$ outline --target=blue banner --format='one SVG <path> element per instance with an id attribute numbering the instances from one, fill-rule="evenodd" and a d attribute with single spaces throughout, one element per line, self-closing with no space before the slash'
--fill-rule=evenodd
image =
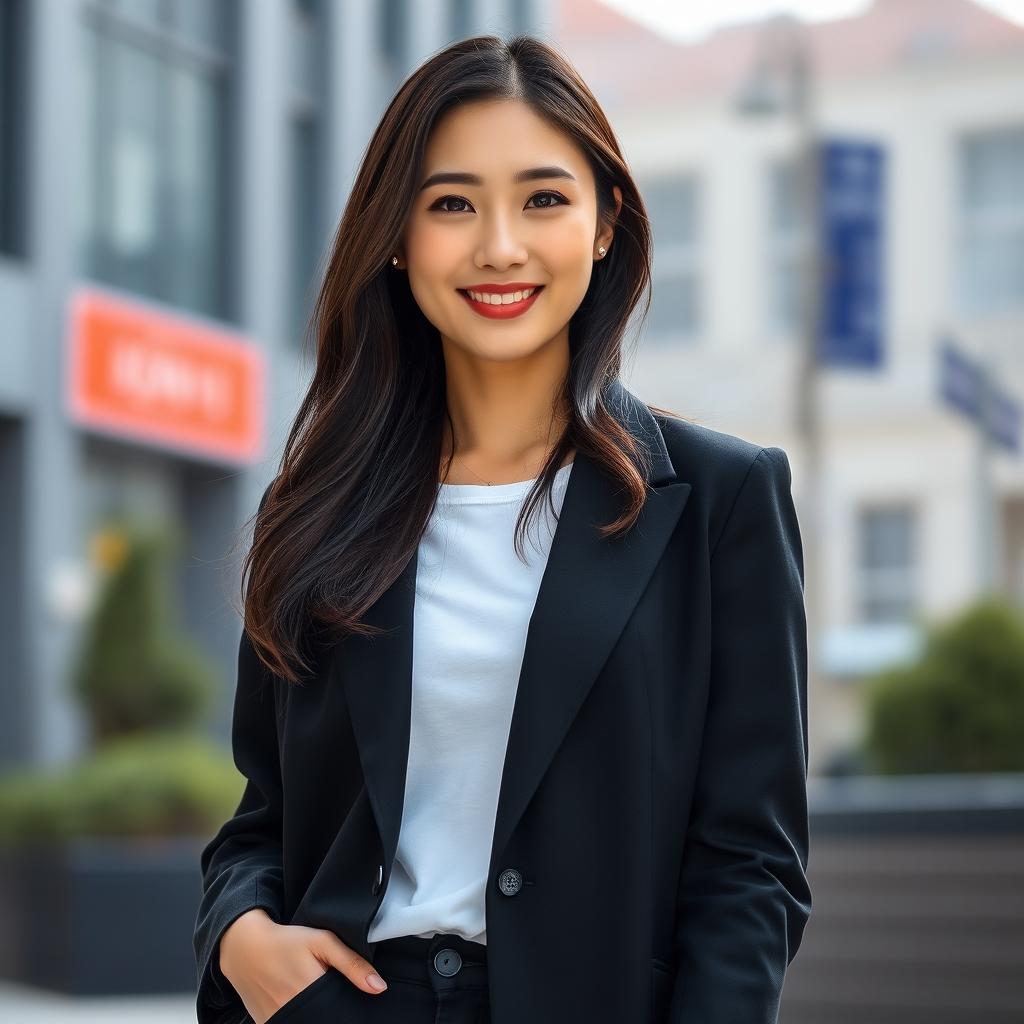
<path id="1" fill-rule="evenodd" d="M 883 356 L 884 302 L 884 150 L 875 143 L 844 140 L 826 140 L 820 147 L 820 256 L 823 261 L 821 323 L 819 362 L 828 367 L 878 368 Z"/>

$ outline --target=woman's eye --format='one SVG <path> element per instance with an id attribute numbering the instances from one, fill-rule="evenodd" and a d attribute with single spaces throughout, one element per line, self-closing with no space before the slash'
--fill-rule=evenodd
<path id="1" fill-rule="evenodd" d="M 547 203 L 535 208 L 544 209 L 553 208 L 553 206 L 567 203 L 566 199 L 558 193 L 550 191 L 535 193 L 531 200 L 540 197 L 549 197 L 556 201 Z"/>
<path id="2" fill-rule="evenodd" d="M 453 209 L 446 206 L 449 202 L 463 204 L 471 209 L 469 202 L 460 196 L 448 195 L 438 200 L 429 208 L 440 212 L 455 213 L 468 212 L 464 209 Z M 539 198 L 549 198 L 555 202 L 546 202 L 532 208 L 536 209 L 550 209 L 557 205 L 567 204 L 567 200 L 557 192 L 549 191 L 537 192 L 530 198 L 529 202 Z"/>
<path id="3" fill-rule="evenodd" d="M 444 204 L 449 202 L 464 203 L 468 201 L 456 196 L 445 196 L 438 200 L 430 209 L 442 212 L 465 212 L 462 210 L 454 210 L 446 208 Z"/>

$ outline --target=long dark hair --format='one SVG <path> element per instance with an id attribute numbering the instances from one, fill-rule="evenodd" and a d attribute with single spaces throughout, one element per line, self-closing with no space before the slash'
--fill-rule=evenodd
<path id="1" fill-rule="evenodd" d="M 438 332 L 419 309 L 404 274 L 396 273 L 390 262 L 414 202 L 424 152 L 434 123 L 455 104 L 493 98 L 523 101 L 586 152 L 596 183 L 598 217 L 616 227 L 608 256 L 594 263 L 590 285 L 570 324 L 570 365 L 560 396 L 568 423 L 526 498 L 516 526 L 516 551 L 541 499 L 550 495 L 554 475 L 573 447 L 608 473 L 623 496 L 622 516 L 601 528 L 604 536 L 621 533 L 633 526 L 645 499 L 650 459 L 604 404 L 601 389 L 620 372 L 622 338 L 634 308 L 645 298 L 643 317 L 650 307 L 651 231 L 647 213 L 608 120 L 580 75 L 557 49 L 536 37 L 521 35 L 506 41 L 490 34 L 462 40 L 434 54 L 404 82 L 386 110 L 366 150 L 334 238 L 306 337 L 315 338 L 315 372 L 285 444 L 278 474 L 264 496 L 243 568 L 244 626 L 259 657 L 272 672 L 294 684 L 310 668 L 303 645 L 313 634 L 336 639 L 347 633 L 373 634 L 375 630 L 359 620 L 399 575 L 416 550 L 437 496 L 446 408 L 445 367 Z M 622 207 L 616 219 L 612 185 L 622 189 Z"/>

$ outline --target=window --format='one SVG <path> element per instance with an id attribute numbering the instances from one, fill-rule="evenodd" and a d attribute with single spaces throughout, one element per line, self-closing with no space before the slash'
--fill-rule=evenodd
<path id="1" fill-rule="evenodd" d="M 518 33 L 529 33 L 532 28 L 533 0 L 511 0 L 510 7 L 510 15 L 513 34 Z"/>
<path id="2" fill-rule="evenodd" d="M 453 40 L 463 39 L 473 34 L 473 5 L 471 0 L 451 0 L 449 11 L 450 35 Z"/>
<path id="3" fill-rule="evenodd" d="M 85 273 L 106 283 L 213 316 L 229 317 L 229 217 L 227 180 L 230 146 L 231 22 L 232 2 L 219 0 L 86 0 L 81 99 L 87 146 L 85 166 L 78 197 L 80 261 Z"/>
<path id="4" fill-rule="evenodd" d="M 702 319 L 700 277 L 698 259 L 698 248 L 700 236 L 700 189 L 696 175 L 665 177 L 648 182 L 641 190 L 651 220 L 654 239 L 651 306 L 646 323 L 651 344 L 662 344 L 693 340 L 700 328 Z"/>
<path id="5" fill-rule="evenodd" d="M 290 337 L 297 348 L 303 342 L 305 329 L 319 283 L 315 278 L 322 243 L 321 230 L 324 214 L 321 170 L 324 163 L 323 45 L 322 0 L 292 0 L 292 65 L 291 69 L 289 170 L 290 208 Z"/>
<path id="6" fill-rule="evenodd" d="M 859 592 L 858 597 L 859 620 L 864 623 L 904 623 L 910 620 L 915 610 L 916 582 L 915 518 L 913 507 L 907 504 L 865 507 L 859 514 L 858 559 Z"/>
<path id="7" fill-rule="evenodd" d="M 806 262 L 808 247 L 808 212 L 799 187 L 798 164 L 791 158 L 783 158 L 769 164 L 766 178 L 768 215 L 766 235 L 767 247 L 766 271 L 767 293 L 767 320 L 773 333 L 789 335 L 800 331 L 807 285 Z"/>
<path id="8" fill-rule="evenodd" d="M 396 76 L 404 63 L 407 46 L 406 28 L 409 17 L 407 6 L 408 0 L 380 0 L 377 10 L 380 49 L 386 61 L 394 68 Z"/>
<path id="9" fill-rule="evenodd" d="M 19 254 L 22 248 L 22 226 L 18 219 L 18 212 L 27 206 L 24 195 L 20 195 L 23 176 L 19 154 L 23 151 L 22 128 L 18 115 L 26 106 L 17 100 L 24 77 L 19 56 L 28 51 L 24 30 L 23 7 L 19 0 L 0 0 L 0 253 Z"/>
<path id="10" fill-rule="evenodd" d="M 962 141 L 960 152 L 960 244 L 956 247 L 960 258 L 960 300 L 964 312 L 978 314 L 995 313 L 1024 309 L 1024 129 L 1023 125 L 1017 128 L 969 136 Z"/>

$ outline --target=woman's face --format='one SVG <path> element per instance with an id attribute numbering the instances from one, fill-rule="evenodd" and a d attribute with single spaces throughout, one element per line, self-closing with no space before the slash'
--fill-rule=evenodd
<path id="1" fill-rule="evenodd" d="M 568 323 L 587 292 L 599 245 L 610 251 L 612 231 L 597 222 L 595 180 L 582 150 L 519 101 L 490 100 L 471 103 L 448 112 L 437 124 L 428 144 L 417 196 L 403 236 L 399 267 L 407 269 L 411 291 L 424 314 L 439 331 L 447 354 L 453 345 L 467 355 L 490 360 L 525 359 L 545 346 L 561 343 L 568 347 Z M 488 292 L 506 284 L 540 286 L 533 298 L 500 307 L 469 302 L 465 291 Z M 519 173 L 547 169 L 524 180 L 515 180 Z M 621 190 L 615 186 L 616 215 L 621 205 Z M 458 175 L 460 179 L 432 180 L 439 175 Z M 500 308 L 501 317 L 485 315 Z"/>

